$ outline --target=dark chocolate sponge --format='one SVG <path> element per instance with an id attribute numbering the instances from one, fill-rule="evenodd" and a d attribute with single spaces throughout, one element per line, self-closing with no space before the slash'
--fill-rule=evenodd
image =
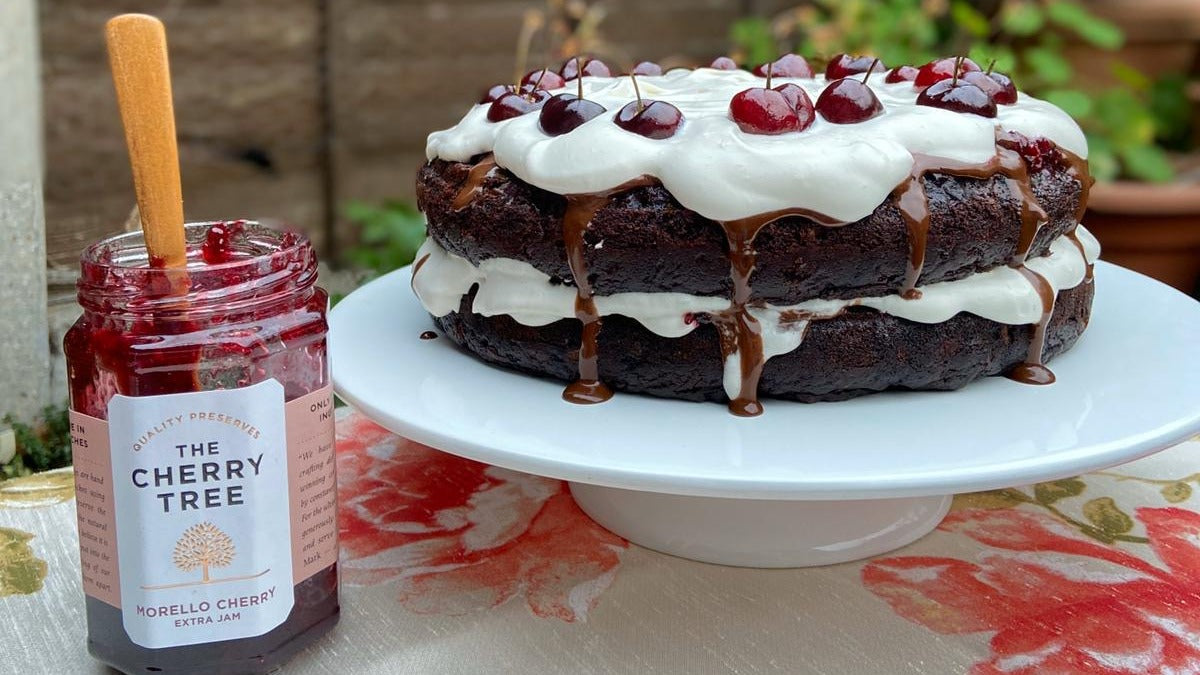
<path id="1" fill-rule="evenodd" d="M 888 389 L 955 390 L 980 377 L 1002 373 L 1025 360 L 1034 331 L 1033 325 L 1007 325 L 963 312 L 943 323 L 923 324 L 858 307 L 831 319 L 811 321 L 799 349 L 767 360 L 758 390 L 759 395 L 807 402 L 840 400 Z M 598 344 L 600 379 L 615 390 L 691 400 L 726 401 L 722 380 L 722 355 L 715 326 L 704 323 L 683 338 L 663 338 L 623 315 L 604 316 Z M 540 327 L 523 326 L 507 316 L 485 317 L 470 312 L 475 290 L 463 298 L 459 311 L 433 321 L 455 343 L 489 362 L 525 372 L 569 382 L 578 378 L 577 358 L 581 329 L 578 320 L 562 320 Z M 1047 329 L 1043 360 L 1070 349 L 1087 325 L 1095 286 L 1090 281 L 1060 292 Z"/>
<path id="2" fill-rule="evenodd" d="M 668 291 L 729 297 L 731 286 L 728 247 L 723 226 L 681 206 L 663 186 L 655 185 L 622 192 L 596 214 L 585 236 L 587 267 L 595 294 Z M 787 217 L 764 227 L 755 240 L 756 270 L 751 278 L 752 298 L 780 305 L 796 304 L 812 298 L 840 299 L 888 294 L 902 287 L 909 253 L 907 227 L 891 198 L 864 219 L 841 226 L 825 226 L 803 217 Z M 418 203 L 428 219 L 429 234 L 441 247 L 474 263 L 500 256 L 525 261 L 566 285 L 573 285 L 563 241 L 562 221 L 566 198 L 529 185 L 501 168 L 489 174 L 468 206 L 457 212 L 450 207 L 465 181 L 471 164 L 435 160 L 420 169 L 417 184 Z M 1016 250 L 1020 228 L 1020 204 L 1001 176 L 981 179 L 930 173 L 923 178 L 932 217 L 921 284 L 958 279 L 1008 262 Z M 1050 163 L 1031 173 L 1031 182 L 1039 203 L 1050 219 L 1038 233 L 1028 257 L 1044 255 L 1052 241 L 1071 228 L 1081 192 L 1079 182 L 1061 165 Z"/>

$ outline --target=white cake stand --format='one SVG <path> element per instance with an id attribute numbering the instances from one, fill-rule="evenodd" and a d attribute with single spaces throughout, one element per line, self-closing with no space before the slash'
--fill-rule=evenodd
<path id="1" fill-rule="evenodd" d="M 447 339 L 419 340 L 432 323 L 412 294 L 408 268 L 382 277 L 348 296 L 332 311 L 330 345 L 337 394 L 391 431 L 447 452 L 511 469 L 567 480 L 580 507 L 609 530 L 643 546 L 695 560 L 752 567 L 810 566 L 860 559 L 910 543 L 933 529 L 947 511 L 951 494 L 1051 480 L 1122 463 L 1162 449 L 1200 431 L 1200 304 L 1167 286 L 1127 270 L 1100 262 L 1096 269 L 1097 296 L 1090 328 L 1074 348 L 1051 363 L 1059 382 L 1040 388 L 991 377 L 954 392 L 896 392 L 836 403 L 804 404 L 767 400 L 761 418 L 735 418 L 720 404 L 690 403 L 619 394 L 603 405 L 577 406 L 561 401 L 562 384 L 493 368 L 460 351 Z"/>

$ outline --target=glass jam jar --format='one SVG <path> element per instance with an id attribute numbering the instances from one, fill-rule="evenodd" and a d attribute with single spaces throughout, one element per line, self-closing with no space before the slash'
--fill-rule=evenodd
<path id="1" fill-rule="evenodd" d="M 187 269 L 153 268 L 141 232 L 119 236 L 91 245 L 82 255 L 78 297 L 84 313 L 66 335 L 82 567 L 91 654 L 124 672 L 215 673 L 267 673 L 332 627 L 338 618 L 337 531 L 332 398 L 326 347 L 328 294 L 316 285 L 317 261 L 311 243 L 300 234 L 279 232 L 248 221 L 187 224 Z"/>

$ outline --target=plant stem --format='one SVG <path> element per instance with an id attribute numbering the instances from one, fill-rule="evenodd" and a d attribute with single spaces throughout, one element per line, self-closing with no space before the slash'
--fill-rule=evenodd
<path id="1" fill-rule="evenodd" d="M 1069 516 L 1050 504 L 1037 503 L 1044 508 L 1065 522 L 1075 527 L 1085 534 L 1092 532 L 1100 532 L 1105 536 L 1117 541 L 1132 543 L 1149 544 L 1148 538 L 1125 534 L 1106 533 L 1088 524 L 1077 520 Z"/>
<path id="2" fill-rule="evenodd" d="M 1200 474 L 1194 474 L 1178 479 L 1156 479 L 1145 477 L 1134 476 L 1104 471 L 1098 471 L 1093 474 L 1101 475 L 1113 478 L 1118 481 L 1133 481 L 1146 484 L 1155 485 L 1172 485 L 1178 483 L 1183 483 L 1200 480 Z"/>

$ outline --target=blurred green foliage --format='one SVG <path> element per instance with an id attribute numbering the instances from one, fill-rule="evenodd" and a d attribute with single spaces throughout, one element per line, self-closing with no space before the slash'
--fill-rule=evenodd
<path id="1" fill-rule="evenodd" d="M 373 277 L 389 272 L 412 262 L 416 252 L 425 239 L 425 221 L 423 215 L 413 206 L 405 202 L 389 201 L 378 206 L 359 202 L 350 202 L 343 209 L 344 216 L 359 229 L 358 244 L 344 252 L 344 262 L 352 267 L 366 271 Z"/>
<path id="2" fill-rule="evenodd" d="M 1119 61 L 1113 68 L 1114 86 L 1095 90 L 1078 87 L 1074 67 L 1064 52 L 1070 43 L 1081 43 L 1105 52 L 1121 48 L 1125 37 L 1119 27 L 1094 15 L 1075 0 L 1007 0 L 978 4 L 963 0 L 814 0 L 771 19 L 748 16 L 731 27 L 731 37 L 744 63 L 762 63 L 785 51 L 796 51 L 806 55 L 874 54 L 889 64 L 922 64 L 936 57 L 965 53 L 985 68 L 994 61 L 996 69 L 1010 74 L 1023 91 L 1058 105 L 1078 121 L 1088 137 L 1091 171 L 1098 179 L 1128 178 L 1162 183 L 1174 177 L 1166 150 L 1187 150 L 1193 136 L 1190 126 L 1191 110 L 1182 75 L 1153 80 Z M 986 13 L 979 8 L 984 5 L 994 8 Z"/>
<path id="3" fill-rule="evenodd" d="M 0 480 L 29 475 L 35 472 L 67 466 L 72 462 L 70 427 L 66 405 L 45 407 L 39 419 L 30 423 L 20 422 L 8 414 L 0 420 L 14 432 L 16 440 L 16 453 L 11 460 L 0 466 Z"/>

